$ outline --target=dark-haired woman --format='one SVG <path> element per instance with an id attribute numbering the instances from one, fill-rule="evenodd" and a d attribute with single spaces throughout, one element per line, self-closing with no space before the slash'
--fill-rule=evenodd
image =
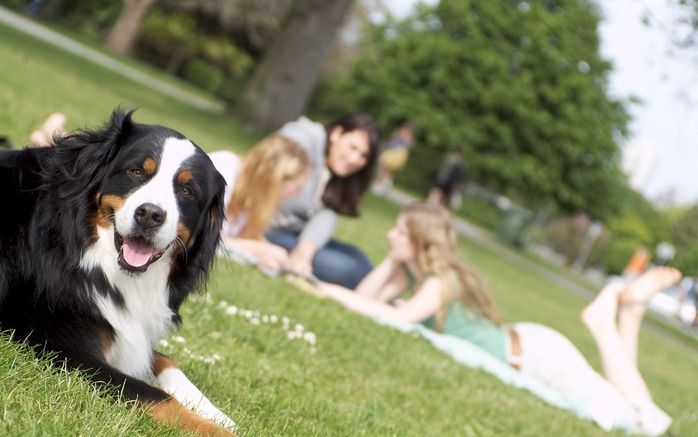
<path id="1" fill-rule="evenodd" d="M 370 184 L 378 150 L 379 130 L 375 119 L 368 114 L 354 113 L 335 120 L 325 126 L 304 117 L 283 126 L 278 133 L 293 140 L 306 150 L 311 166 L 309 179 L 300 193 L 281 205 L 273 221 L 273 227 L 267 234 L 267 240 L 290 251 L 288 268 L 302 275 L 314 274 L 321 280 L 353 289 L 372 268 L 372 264 L 360 250 L 352 245 L 332 239 L 337 220 L 337 214 L 353 217 L 359 216 L 359 201 Z"/>

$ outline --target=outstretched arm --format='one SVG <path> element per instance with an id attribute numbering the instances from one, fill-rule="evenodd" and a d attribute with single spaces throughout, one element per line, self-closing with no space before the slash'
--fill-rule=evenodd
<path id="1" fill-rule="evenodd" d="M 410 323 L 420 322 L 437 313 L 442 304 L 442 283 L 437 277 L 430 277 L 422 284 L 414 295 L 398 308 L 358 294 L 339 286 L 335 286 L 331 284 L 323 284 L 322 290 L 331 298 L 335 300 L 350 310 L 369 317 L 383 317 L 398 321 Z"/>
<path id="2" fill-rule="evenodd" d="M 309 276 L 312 272 L 312 260 L 318 250 L 327 244 L 331 238 L 337 223 L 336 213 L 328 208 L 324 208 L 315 213 L 305 225 L 304 229 L 299 236 L 298 243 L 295 248 L 291 251 L 287 265 L 289 269 L 297 271 L 302 275 Z"/>
<path id="3" fill-rule="evenodd" d="M 375 300 L 383 302 L 388 302 L 406 289 L 407 283 L 405 271 L 402 267 L 390 258 L 386 258 L 365 277 L 359 284 L 356 289 L 356 294 Z"/>
<path id="4" fill-rule="evenodd" d="M 254 260 L 264 268 L 274 272 L 279 271 L 288 261 L 288 252 L 282 247 L 273 244 L 267 241 L 244 238 L 237 238 L 223 237 L 225 244 L 232 246 L 241 250 L 245 253 L 254 257 Z"/>

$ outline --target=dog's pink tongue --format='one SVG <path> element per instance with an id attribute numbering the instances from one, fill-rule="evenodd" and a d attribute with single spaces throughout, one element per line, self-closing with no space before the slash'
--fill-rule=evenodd
<path id="1" fill-rule="evenodd" d="M 140 242 L 128 239 L 124 239 L 124 242 L 122 248 L 124 260 L 130 265 L 134 267 L 140 267 L 146 264 L 155 253 L 154 248 Z"/>

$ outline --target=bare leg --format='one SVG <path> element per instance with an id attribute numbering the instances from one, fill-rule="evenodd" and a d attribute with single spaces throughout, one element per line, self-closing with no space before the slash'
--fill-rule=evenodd
<path id="1" fill-rule="evenodd" d="M 592 303 L 587 306 L 582 314 L 582 319 L 594 338 L 600 355 L 606 379 L 627 399 L 637 402 L 652 401 L 649 391 L 635 364 L 627 354 L 615 322 L 619 294 L 624 290 L 624 286 L 620 284 L 609 284 L 602 289 Z"/>
<path id="2" fill-rule="evenodd" d="M 631 282 L 625 291 L 620 294 L 620 305 L 618 313 L 618 330 L 624 347 L 632 362 L 637 365 L 638 338 L 641 324 L 647 308 L 647 303 L 655 293 L 671 285 L 679 280 L 681 275 L 678 270 L 667 267 L 655 267 L 650 269 Z"/>
<path id="3" fill-rule="evenodd" d="M 646 384 L 637 367 L 637 344 L 639 329 L 647 304 L 653 294 L 679 280 L 681 275 L 677 270 L 665 267 L 651 269 L 635 280 L 627 287 L 621 284 L 610 284 L 603 288 L 596 298 L 582 313 L 582 319 L 590 331 L 596 342 L 602 362 L 606 378 L 636 410 L 638 419 L 635 432 L 650 435 L 660 435 L 668 429 L 673 419 L 653 403 Z M 615 321 L 616 313 L 620 310 L 621 327 L 617 327 Z M 619 300 L 622 304 L 619 310 Z"/>

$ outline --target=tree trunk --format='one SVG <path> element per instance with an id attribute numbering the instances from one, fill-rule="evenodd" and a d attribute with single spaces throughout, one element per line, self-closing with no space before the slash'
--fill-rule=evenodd
<path id="1" fill-rule="evenodd" d="M 323 61 L 343 20 L 347 15 L 354 0 L 296 0 L 286 18 L 282 29 L 264 55 L 253 76 L 245 86 L 234 108 L 236 114 L 254 128 L 269 130 L 277 129 L 287 121 L 295 119 L 303 112 L 311 94 Z"/>
<path id="2" fill-rule="evenodd" d="M 134 43 L 139 31 L 143 19 L 155 0 L 124 0 L 121 12 L 116 22 L 109 33 L 106 39 L 106 45 L 107 49 L 117 54 L 126 55 L 130 54 Z"/>

